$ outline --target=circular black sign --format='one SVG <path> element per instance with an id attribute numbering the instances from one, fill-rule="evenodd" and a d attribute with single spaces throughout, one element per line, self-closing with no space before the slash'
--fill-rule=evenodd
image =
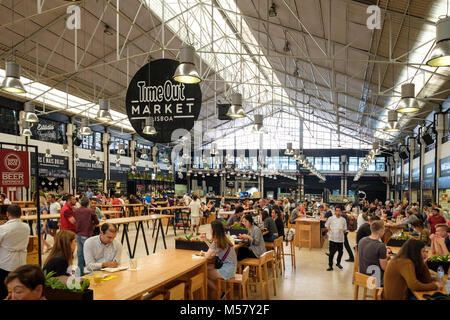
<path id="1" fill-rule="evenodd" d="M 170 59 L 160 59 L 151 62 L 141 67 L 131 80 L 128 87 L 126 97 L 126 105 L 127 113 L 130 123 L 137 133 L 145 139 L 158 143 L 168 143 L 174 141 L 192 129 L 200 113 L 202 95 L 199 84 L 185 84 L 174 81 L 172 77 L 179 63 L 178 61 Z M 149 135 L 143 134 L 145 119 L 150 116 L 154 119 L 154 124 L 157 134 L 153 135 Z"/>

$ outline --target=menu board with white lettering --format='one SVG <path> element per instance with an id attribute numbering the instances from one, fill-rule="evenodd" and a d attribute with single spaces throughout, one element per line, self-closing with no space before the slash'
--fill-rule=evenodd
<path id="1" fill-rule="evenodd" d="M 45 154 L 39 152 L 38 156 L 39 168 L 39 176 L 43 177 L 64 178 L 69 178 L 70 174 L 68 164 L 68 157 L 56 155 L 52 154 L 51 157 L 45 157 Z M 36 166 L 34 158 L 34 154 L 35 153 L 31 152 L 31 171 L 34 176 Z"/>
<path id="2" fill-rule="evenodd" d="M 47 119 L 40 117 L 39 122 L 35 124 L 30 128 L 32 132 L 32 139 L 42 141 L 55 143 L 62 144 L 66 143 L 66 138 L 65 131 L 66 125 L 63 123 Z"/>
<path id="3" fill-rule="evenodd" d="M 104 170 L 103 167 L 104 163 L 102 160 L 98 165 L 95 160 L 80 159 L 76 162 L 77 174 L 77 178 L 103 179 L 105 178 Z"/>

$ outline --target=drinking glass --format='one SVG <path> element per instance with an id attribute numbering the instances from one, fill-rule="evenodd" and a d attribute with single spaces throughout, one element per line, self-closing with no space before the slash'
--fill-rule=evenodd
<path id="1" fill-rule="evenodd" d="M 103 278 L 103 274 L 102 273 L 98 271 L 94 271 L 93 276 L 94 281 L 95 285 L 100 285 Z"/>
<path id="2" fill-rule="evenodd" d="M 130 260 L 130 264 L 129 269 L 132 270 L 137 270 L 137 259 L 135 258 L 131 259 Z"/>

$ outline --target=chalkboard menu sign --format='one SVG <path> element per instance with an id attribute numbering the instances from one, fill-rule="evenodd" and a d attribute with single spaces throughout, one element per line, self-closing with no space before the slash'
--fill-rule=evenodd
<path id="1" fill-rule="evenodd" d="M 110 180 L 125 181 L 126 181 L 128 176 L 128 172 L 130 171 L 130 166 L 128 165 L 121 164 L 120 167 L 116 167 L 116 164 L 114 163 L 110 163 Z"/>
<path id="2" fill-rule="evenodd" d="M 70 174 L 68 168 L 68 157 L 53 155 L 49 158 L 46 158 L 44 153 L 38 153 L 39 171 L 39 176 L 44 177 L 65 178 L 69 178 Z M 34 154 L 35 153 L 31 152 L 31 169 L 32 175 L 34 175 L 36 166 Z"/>
<path id="3" fill-rule="evenodd" d="M 95 160 L 80 159 L 80 160 L 76 162 L 77 174 L 77 178 L 103 179 L 105 179 L 104 168 L 103 170 L 104 163 L 103 161 L 99 162 L 101 163 L 97 165 Z"/>
<path id="4" fill-rule="evenodd" d="M 40 117 L 39 122 L 35 124 L 31 127 L 32 135 L 32 139 L 48 142 L 62 144 L 66 143 L 66 134 L 65 136 L 66 128 L 66 124 L 59 122 L 47 119 Z"/>

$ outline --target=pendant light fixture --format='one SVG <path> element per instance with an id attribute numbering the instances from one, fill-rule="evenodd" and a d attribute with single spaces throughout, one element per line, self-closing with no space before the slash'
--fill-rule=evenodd
<path id="1" fill-rule="evenodd" d="M 69 153 L 68 144 L 63 144 L 63 153 L 68 154 Z"/>
<path id="2" fill-rule="evenodd" d="M 242 95 L 239 93 L 236 93 L 232 94 L 232 103 L 228 110 L 227 114 L 226 115 L 233 118 L 241 118 L 245 116 L 245 114 L 244 110 L 242 106 Z"/>
<path id="3" fill-rule="evenodd" d="M 211 153 L 210 151 L 211 156 L 213 156 L 217 155 L 218 151 L 217 152 L 217 147 L 216 143 L 212 143 L 211 149 Z"/>
<path id="4" fill-rule="evenodd" d="M 130 167 L 132 171 L 135 171 L 136 170 L 136 166 L 134 162 L 133 162 Z"/>
<path id="5" fill-rule="evenodd" d="M 435 46 L 432 51 L 429 59 L 427 62 L 428 65 L 434 67 L 450 67 L 450 16 L 446 16 L 446 17 L 437 21 L 436 26 L 436 42 Z"/>
<path id="6" fill-rule="evenodd" d="M 94 159 L 95 157 L 95 151 L 96 150 L 92 149 L 91 148 L 89 158 Z"/>
<path id="7" fill-rule="evenodd" d="M 45 158 L 51 158 L 51 156 L 50 149 L 46 149 Z"/>
<path id="8" fill-rule="evenodd" d="M 257 114 L 255 115 L 254 116 L 254 124 L 252 128 L 252 133 L 259 134 L 266 134 L 267 132 L 267 131 L 263 125 L 263 115 Z"/>
<path id="9" fill-rule="evenodd" d="M 145 167 L 145 171 L 149 171 L 149 166 L 148 163 Z"/>
<path id="10" fill-rule="evenodd" d="M 120 166 L 120 162 L 116 162 L 115 166 L 118 168 L 120 168 L 121 164 Z"/>
<path id="11" fill-rule="evenodd" d="M 23 119 L 27 122 L 36 123 L 40 121 L 35 113 L 35 106 L 33 102 L 31 101 L 27 101 L 29 102 L 25 102 L 24 107 L 24 114 Z"/>
<path id="12" fill-rule="evenodd" d="M 79 159 L 78 153 L 76 153 L 74 159 L 75 162 L 80 160 Z"/>
<path id="13" fill-rule="evenodd" d="M 146 118 L 145 119 L 145 125 L 143 129 L 143 133 L 149 135 L 155 135 L 157 132 L 154 126 L 154 120 L 152 117 L 148 117 Z"/>
<path id="14" fill-rule="evenodd" d="M 80 132 L 81 135 L 92 135 L 92 131 L 89 127 L 89 123 L 87 118 L 83 118 L 82 121 Z"/>
<path id="15" fill-rule="evenodd" d="M 119 143 L 119 145 L 118 154 L 121 155 L 125 154 L 124 144 L 123 143 Z"/>
<path id="16" fill-rule="evenodd" d="M 272 4 L 268 11 L 268 16 L 271 17 L 276 17 L 277 15 L 276 6 L 272 1 Z"/>
<path id="17" fill-rule="evenodd" d="M 100 165 L 101 163 L 100 158 L 98 157 L 96 157 L 96 163 L 95 161 L 96 165 Z"/>
<path id="18" fill-rule="evenodd" d="M 388 122 L 385 128 L 384 129 L 385 132 L 392 133 L 398 132 L 400 131 L 398 121 L 398 116 L 396 111 L 394 110 L 389 110 L 388 113 Z"/>
<path id="19" fill-rule="evenodd" d="M 6 61 L 6 75 L 1 85 L 1 90 L 2 90 L 9 93 L 20 94 L 25 93 L 27 92 L 24 87 L 20 79 L 21 71 L 21 66 L 16 63 L 12 61 L 8 61 L 7 63 Z"/>
<path id="20" fill-rule="evenodd" d="M 140 158 L 145 160 L 148 159 L 147 150 L 143 148 L 141 152 L 141 156 Z"/>
<path id="21" fill-rule="evenodd" d="M 294 153 L 293 159 L 296 161 L 300 159 L 300 150 L 296 149 L 295 148 Z"/>
<path id="22" fill-rule="evenodd" d="M 110 113 L 110 101 L 107 99 L 99 99 L 99 111 L 98 111 L 96 119 L 100 121 L 112 121 L 112 117 Z"/>
<path id="23" fill-rule="evenodd" d="M 198 73 L 194 63 L 194 47 L 187 44 L 183 44 L 180 53 L 181 62 L 176 69 L 173 78 L 175 81 L 186 84 L 196 84 L 202 81 Z"/>
<path id="24" fill-rule="evenodd" d="M 120 155 L 121 154 L 116 154 L 116 161 L 115 159 L 116 163 L 120 163 L 121 160 Z"/>
<path id="25" fill-rule="evenodd" d="M 32 133 L 30 129 L 30 123 L 25 121 L 26 120 L 22 119 L 20 125 L 21 123 L 21 136 L 30 137 L 32 136 Z"/>
<path id="26" fill-rule="evenodd" d="M 294 152 L 292 148 L 292 143 L 287 143 L 287 149 L 285 151 L 285 155 L 290 156 L 291 156 L 295 153 Z"/>
<path id="27" fill-rule="evenodd" d="M 396 111 L 400 113 L 414 113 L 420 110 L 420 106 L 418 102 L 415 98 L 415 87 L 414 83 L 406 83 L 401 86 L 401 88 L 402 98 Z"/>
<path id="28" fill-rule="evenodd" d="M 164 163 L 169 163 L 169 161 L 167 153 L 164 153 L 162 161 Z"/>

